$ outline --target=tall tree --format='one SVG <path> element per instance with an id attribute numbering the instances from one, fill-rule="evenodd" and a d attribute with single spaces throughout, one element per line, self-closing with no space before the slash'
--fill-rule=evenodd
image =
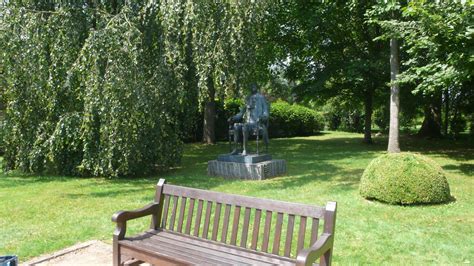
<path id="1" fill-rule="evenodd" d="M 391 10 L 385 5 L 378 5 L 374 10 L 379 24 L 384 30 L 383 38 L 389 38 L 396 35 L 404 44 L 404 50 L 408 59 L 402 63 L 403 71 L 398 77 L 398 83 L 413 86 L 413 92 L 422 96 L 422 105 L 424 116 L 424 120 L 419 131 L 419 136 L 437 137 L 441 136 L 442 122 L 442 105 L 449 106 L 450 100 L 458 95 L 464 95 L 465 103 L 469 102 L 470 96 L 466 88 L 471 83 L 474 72 L 474 63 L 472 59 L 473 43 L 473 32 L 472 28 L 473 18 L 473 5 L 456 1 L 435 3 L 422 1 L 412 1 L 400 9 L 401 15 L 397 19 L 385 20 L 386 12 Z M 455 115 L 449 116 L 450 108 L 445 108 L 445 114 L 444 127 L 446 132 L 450 116 L 454 121 Z"/>
<path id="2" fill-rule="evenodd" d="M 284 2 L 274 14 L 275 23 L 269 25 L 274 28 L 268 32 L 275 36 L 276 42 L 280 48 L 276 48 L 277 60 L 286 68 L 286 77 L 292 81 L 296 82 L 295 93 L 302 99 L 310 99 L 325 103 L 329 98 L 340 97 L 347 101 L 351 100 L 357 103 L 362 102 L 364 107 L 364 142 L 371 143 L 372 114 L 374 107 L 374 98 L 379 97 L 380 93 L 388 79 L 383 73 L 388 73 L 388 67 L 384 63 L 389 54 L 383 42 L 374 41 L 380 30 L 379 25 L 367 24 L 365 13 L 376 1 L 323 2 Z"/>
<path id="3" fill-rule="evenodd" d="M 390 100 L 390 122 L 389 131 L 388 146 L 387 151 L 390 153 L 395 153 L 400 152 L 399 137 L 399 125 L 400 101 L 399 96 L 400 92 L 399 89 L 399 85 L 397 82 L 397 77 L 399 73 L 399 51 L 398 40 L 395 36 L 390 39 L 390 67 L 391 71 Z"/>

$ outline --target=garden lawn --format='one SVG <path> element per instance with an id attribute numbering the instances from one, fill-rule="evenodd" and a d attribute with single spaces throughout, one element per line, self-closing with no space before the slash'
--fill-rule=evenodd
<path id="1" fill-rule="evenodd" d="M 217 154 L 227 152 L 228 146 L 224 143 L 212 146 L 197 144 L 186 144 L 181 167 L 153 177 L 130 179 L 78 178 L 51 176 L 30 176 L 14 173 L 0 174 L 0 254 L 17 254 L 21 261 L 91 239 L 105 240 L 110 243 L 114 226 L 110 219 L 115 210 L 139 208 L 152 200 L 155 184 L 159 178 L 165 177 L 169 183 L 223 192 L 318 205 L 323 205 L 328 201 L 338 201 L 338 209 L 333 262 L 339 264 L 355 263 L 366 264 L 445 264 L 474 263 L 474 145 L 471 141 L 423 140 L 407 137 L 401 138 L 402 150 L 419 152 L 432 158 L 446 170 L 454 201 L 441 205 L 405 207 L 388 205 L 363 199 L 358 194 L 359 181 L 364 169 L 372 159 L 385 152 L 386 138 L 376 138 L 374 145 L 368 146 L 361 143 L 361 134 L 328 132 L 318 136 L 271 140 L 271 152 L 275 158 L 287 159 L 289 176 L 262 181 L 243 181 L 206 177 L 207 161 L 215 158 Z M 141 219 L 131 223 L 132 233 L 145 228 L 150 220 Z"/>

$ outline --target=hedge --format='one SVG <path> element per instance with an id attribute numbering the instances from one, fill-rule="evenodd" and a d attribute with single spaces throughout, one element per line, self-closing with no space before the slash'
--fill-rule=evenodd
<path id="1" fill-rule="evenodd" d="M 313 110 L 303 106 L 295 104 L 290 104 L 283 101 L 278 101 L 274 103 L 269 103 L 270 107 L 269 136 L 274 138 L 279 137 L 310 136 L 319 133 L 323 128 L 323 119 L 321 114 Z M 238 113 L 240 108 L 245 102 L 241 99 L 231 98 L 224 101 L 216 100 L 216 127 L 215 132 L 217 140 L 224 141 L 228 140 L 228 124 L 227 119 L 232 116 Z M 196 113 L 197 125 L 185 134 L 185 142 L 200 141 L 202 138 L 202 131 L 203 117 L 202 112 Z"/>
<path id="2" fill-rule="evenodd" d="M 323 128 L 323 118 L 321 114 L 313 110 L 303 106 L 295 104 L 290 104 L 283 101 L 277 101 L 271 105 L 269 127 L 269 133 L 270 137 L 282 137 L 305 136 L 313 135 L 319 133 Z"/>

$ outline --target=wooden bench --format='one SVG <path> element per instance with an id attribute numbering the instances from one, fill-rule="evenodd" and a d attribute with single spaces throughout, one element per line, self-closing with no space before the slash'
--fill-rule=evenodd
<path id="1" fill-rule="evenodd" d="M 113 265 L 135 264 L 145 262 L 155 265 L 185 264 L 190 265 L 257 265 L 281 264 L 288 265 L 312 265 L 320 258 L 320 265 L 331 265 L 336 213 L 336 202 L 328 202 L 325 208 L 302 204 L 277 201 L 195 189 L 166 184 L 164 179 L 160 179 L 157 185 L 154 202 L 141 209 L 133 211 L 119 211 L 113 215 L 112 220 L 117 224 L 113 237 Z M 127 221 L 146 216 L 151 216 L 151 226 L 149 230 L 132 237 L 125 237 Z M 319 225 L 322 218 L 325 224 Z"/>

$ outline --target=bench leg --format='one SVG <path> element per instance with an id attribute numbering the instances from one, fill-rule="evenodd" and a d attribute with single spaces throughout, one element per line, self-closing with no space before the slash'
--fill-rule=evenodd
<path id="1" fill-rule="evenodd" d="M 331 265 L 332 249 L 332 248 L 330 249 L 325 253 L 324 254 L 320 259 L 320 264 L 318 265 L 325 266 L 329 266 Z"/>
<path id="2" fill-rule="evenodd" d="M 121 259 L 121 255 L 120 248 L 117 241 L 114 238 L 113 245 L 113 266 L 121 266 L 122 264 Z"/>

